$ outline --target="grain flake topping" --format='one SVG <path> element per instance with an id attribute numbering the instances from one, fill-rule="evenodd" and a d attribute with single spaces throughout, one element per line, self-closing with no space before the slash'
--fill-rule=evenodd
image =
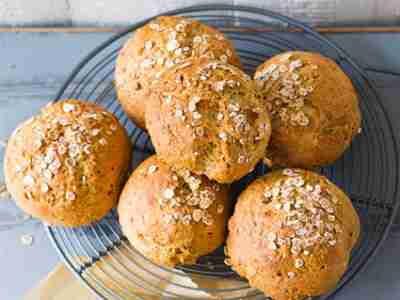
<path id="1" fill-rule="evenodd" d="M 213 224 L 214 220 L 209 210 L 216 199 L 216 193 L 217 189 L 213 187 L 205 187 L 203 186 L 200 178 L 191 174 L 190 172 L 186 170 L 173 175 L 176 185 L 164 189 L 159 197 L 158 201 L 161 208 L 176 209 L 172 212 L 164 212 L 163 217 L 163 221 L 167 224 L 176 224 L 177 222 L 181 222 L 185 225 L 201 222 L 208 226 Z M 222 214 L 224 210 L 224 206 L 220 203 L 217 207 L 217 214 Z M 175 208 L 181 208 L 178 210 Z"/>
<path id="2" fill-rule="evenodd" d="M 1 182 L 0 183 L 0 200 L 5 199 L 7 199 L 11 197 L 10 193 L 9 193 L 5 184 Z"/>
<path id="3" fill-rule="evenodd" d="M 32 246 L 34 241 L 34 239 L 32 235 L 28 234 L 25 234 L 20 236 L 20 241 L 23 246 Z"/>
<path id="4" fill-rule="evenodd" d="M 327 245 L 331 247 L 335 246 L 337 242 L 336 238 L 337 234 L 343 230 L 334 215 L 337 198 L 326 190 L 321 188 L 321 185 L 317 184 L 306 183 L 301 173 L 292 169 L 285 169 L 283 172 L 286 178 L 265 189 L 264 193 L 263 202 L 284 215 L 284 219 L 282 223 L 277 225 L 277 231 L 272 231 L 267 233 L 263 233 L 262 243 L 269 249 L 274 252 L 284 245 L 289 247 L 290 251 L 294 258 L 294 267 L 300 269 L 304 267 L 305 263 L 301 256 L 310 256 L 315 245 Z M 279 234 L 282 228 L 287 229 L 284 234 Z M 289 278 L 294 277 L 294 274 L 288 275 Z"/>
<path id="5" fill-rule="evenodd" d="M 255 135 L 251 132 L 253 128 L 249 114 L 249 110 L 255 113 L 260 113 L 256 107 L 246 108 L 241 107 L 238 97 L 235 92 L 242 85 L 242 81 L 252 80 L 251 78 L 234 67 L 218 62 L 212 62 L 200 66 L 192 77 L 187 85 L 191 85 L 196 86 L 200 84 L 209 85 L 210 89 L 217 93 L 214 97 L 229 97 L 228 103 L 226 107 L 220 107 L 221 111 L 216 111 L 213 117 L 218 125 L 221 129 L 216 132 L 216 137 L 224 143 L 239 143 L 242 145 L 247 145 L 262 140 L 270 129 L 268 124 L 262 123 L 257 125 Z M 193 138 L 200 138 L 206 136 L 206 130 L 203 124 L 204 120 L 203 115 L 199 110 L 199 104 L 203 99 L 197 95 L 191 96 L 187 100 L 187 104 L 184 108 L 180 103 L 176 102 L 172 111 L 174 117 L 184 122 L 186 127 L 193 129 Z M 249 159 L 244 149 L 243 153 L 238 153 L 237 162 L 240 164 L 248 163 Z M 214 71 L 218 69 L 237 79 L 219 80 L 220 74 Z M 163 101 L 169 106 L 175 98 L 171 95 L 163 93 L 162 97 Z M 176 81 L 185 83 L 185 79 L 178 73 Z M 223 126 L 221 121 L 226 121 L 227 130 L 222 130 Z M 192 64 L 188 63 L 180 65 L 179 70 Z M 201 81 L 209 81 L 204 83 Z M 240 135 L 240 139 L 236 137 Z"/>
<path id="6" fill-rule="evenodd" d="M 154 31 L 160 34 L 159 38 L 164 37 L 162 42 L 158 42 L 150 40 L 144 41 L 143 48 L 143 60 L 137 66 L 140 72 L 147 72 L 148 68 L 165 67 L 169 68 L 181 62 L 190 57 L 206 56 L 212 59 L 216 59 L 226 63 L 233 54 L 230 49 L 219 49 L 214 52 L 210 44 L 216 41 L 220 41 L 224 40 L 223 34 L 209 34 L 196 23 L 189 19 L 185 19 L 179 21 L 176 25 L 166 24 L 159 20 L 155 20 L 149 23 L 149 28 Z M 219 52 L 219 56 L 214 55 Z"/>
<path id="7" fill-rule="evenodd" d="M 309 125 L 310 121 L 304 110 L 304 106 L 308 96 L 313 92 L 314 88 L 312 84 L 303 80 L 299 72 L 301 68 L 305 66 L 304 62 L 299 59 L 293 59 L 291 55 L 289 54 L 282 57 L 279 65 L 277 64 L 272 64 L 263 70 L 256 73 L 255 78 L 257 85 L 267 93 L 272 100 L 269 108 L 273 117 L 279 118 L 283 122 L 295 126 L 301 126 L 306 127 Z M 272 90 L 278 80 L 279 88 Z M 317 65 L 311 65 L 311 69 L 317 69 Z"/>
<path id="8" fill-rule="evenodd" d="M 28 199 L 33 199 L 34 194 L 38 192 L 45 194 L 52 192 L 53 178 L 60 172 L 64 172 L 70 176 L 78 175 L 79 170 L 78 165 L 81 161 L 98 151 L 102 151 L 103 147 L 107 144 L 107 136 L 112 136 L 118 127 L 117 122 L 109 112 L 82 112 L 79 103 L 75 103 L 63 102 L 61 108 L 65 115 L 54 118 L 49 117 L 45 113 L 37 118 L 46 118 L 39 122 L 33 125 L 34 138 L 33 145 L 33 153 L 15 166 L 14 171 L 16 176 L 22 176 L 22 184 L 24 185 L 25 195 Z M 64 193 L 64 200 L 69 201 L 74 201 L 78 195 L 75 193 L 76 186 L 72 186 Z M 85 185 L 87 176 L 81 174 L 80 180 L 77 184 Z M 17 143 L 24 142 L 17 139 Z"/>

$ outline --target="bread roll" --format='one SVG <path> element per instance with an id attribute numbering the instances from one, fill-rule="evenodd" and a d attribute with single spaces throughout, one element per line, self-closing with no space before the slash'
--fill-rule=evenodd
<path id="1" fill-rule="evenodd" d="M 206 58 L 189 60 L 163 73 L 150 100 L 146 115 L 147 127 L 156 151 L 168 164 L 188 169 L 196 174 L 202 174 L 221 183 L 230 183 L 241 178 L 251 171 L 263 156 L 270 137 L 271 129 L 269 116 L 266 107 L 255 90 L 253 81 L 238 68 L 218 61 L 211 61 Z"/>
<path id="2" fill-rule="evenodd" d="M 145 128 L 145 106 L 152 89 L 152 84 L 164 69 L 169 68 L 189 57 L 207 57 L 211 59 L 217 59 L 240 67 L 239 59 L 230 41 L 226 39 L 221 32 L 196 20 L 177 16 L 163 16 L 155 19 L 141 28 L 139 28 L 125 44 L 118 56 L 116 64 L 115 79 L 118 98 L 128 116 L 140 127 Z"/>
<path id="3" fill-rule="evenodd" d="M 198 257 L 210 253 L 222 244 L 225 240 L 226 226 L 230 209 L 227 187 L 210 181 L 206 177 L 193 175 L 188 170 L 177 170 L 171 167 L 154 155 L 141 163 L 131 176 L 123 189 L 118 206 L 119 220 L 123 231 L 132 245 L 145 256 L 157 264 L 169 267 L 173 267 L 179 264 L 194 264 Z"/>
<path id="4" fill-rule="evenodd" d="M 280 166 L 309 168 L 331 164 L 340 157 L 350 144 L 355 135 L 360 131 L 361 119 L 357 94 L 350 80 L 335 62 L 316 53 L 295 51 L 284 53 L 273 57 L 256 69 L 255 78 L 258 87 L 264 98 L 266 104 L 271 112 L 273 134 L 266 155 L 266 162 L 271 166 Z"/>
<path id="5" fill-rule="evenodd" d="M 6 150 L 4 168 L 7 187 L 19 206 L 27 213 L 50 224 L 69 226 L 78 226 L 91 223 L 100 219 L 107 214 L 117 201 L 125 173 L 129 168 L 131 152 L 131 145 L 125 130 L 119 123 L 116 117 L 99 106 L 91 103 L 71 99 L 52 104 L 43 109 L 40 114 L 23 123 L 15 130 L 8 143 Z"/>
<path id="6" fill-rule="evenodd" d="M 248 279 L 251 286 L 259 289 L 275 300 L 299 300 L 324 294 L 334 289 L 347 268 L 351 251 L 355 245 L 360 232 L 360 222 L 358 216 L 349 199 L 343 192 L 326 178 L 313 172 L 296 169 L 286 169 L 273 172 L 253 182 L 240 196 L 233 216 L 229 221 L 229 233 L 227 243 L 227 252 L 230 264 L 240 275 Z"/>

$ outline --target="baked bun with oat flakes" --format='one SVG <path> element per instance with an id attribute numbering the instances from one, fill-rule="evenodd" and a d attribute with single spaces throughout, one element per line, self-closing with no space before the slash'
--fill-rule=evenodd
<path id="1" fill-rule="evenodd" d="M 327 165 L 332 163 L 339 158 L 350 144 L 354 136 L 358 133 L 361 123 L 361 118 L 357 94 L 350 80 L 347 76 L 333 60 L 315 53 L 297 51 L 284 53 L 273 57 L 258 67 L 254 76 L 258 87 L 271 111 L 273 133 L 266 155 L 266 163 L 272 166 L 281 166 L 311 168 L 315 166 Z"/>
<path id="2" fill-rule="evenodd" d="M 351 251 L 356 244 L 360 231 L 360 223 L 359 218 L 348 197 L 336 186 L 323 176 L 312 172 L 298 169 L 286 169 L 275 171 L 253 182 L 239 197 L 234 214 L 229 221 L 229 231 L 226 251 L 229 258 L 227 262 L 242 276 L 248 279 L 251 286 L 256 287 L 275 300 L 299 300 L 324 294 L 332 290 L 337 284 L 347 268 Z"/>
<path id="3" fill-rule="evenodd" d="M 123 182 L 125 174 L 130 165 L 131 147 L 130 142 L 124 128 L 120 125 L 116 117 L 99 106 L 92 103 L 70 99 L 51 104 L 42 109 L 40 114 L 23 123 L 15 130 L 8 143 L 5 154 L 4 169 L 7 187 L 19 206 L 27 213 L 42 220 L 47 223 L 72 227 L 87 224 L 100 219 L 108 213 L 116 204 Z"/>
<path id="4" fill-rule="evenodd" d="M 251 171 L 264 155 L 271 131 L 270 121 L 266 106 L 255 90 L 254 83 L 246 74 L 236 67 L 217 61 L 202 58 L 188 60 L 164 72 L 150 99 L 146 114 L 146 124 L 156 151 L 168 164 L 187 169 L 196 174 L 204 175 L 221 183 L 230 183 L 239 179 Z"/>
<path id="5" fill-rule="evenodd" d="M 116 62 L 115 81 L 118 98 L 128 116 L 140 127 L 145 128 L 145 109 L 146 103 L 152 89 L 152 81 L 156 79 L 163 70 L 191 57 L 207 57 L 211 59 L 217 59 L 240 67 L 239 59 L 231 42 L 219 31 L 196 20 L 177 16 L 161 16 L 135 31 L 133 35 L 125 44 L 119 54 Z"/>
<path id="6" fill-rule="evenodd" d="M 153 155 L 139 165 L 132 174 L 125 186 L 121 195 L 118 206 L 119 219 L 122 230 L 132 245 L 145 256 L 157 264 L 169 267 L 173 267 L 178 264 L 194 264 L 198 257 L 212 252 L 224 242 L 229 211 L 228 187 L 209 181 L 206 177 L 193 175 L 188 170 L 175 170 L 170 167 L 157 156 Z"/>

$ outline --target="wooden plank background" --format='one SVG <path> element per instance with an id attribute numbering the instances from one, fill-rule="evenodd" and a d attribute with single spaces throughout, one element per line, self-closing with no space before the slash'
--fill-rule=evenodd
<path id="1" fill-rule="evenodd" d="M 54 97 L 56 92 L 72 69 L 89 51 L 112 35 L 114 30 L 103 32 L 93 31 L 77 33 L 75 31 L 69 32 L 50 31 L 48 32 L 4 32 L 0 34 L 0 46 L 2 55 L 0 57 L 0 105 L 0 119 L 17 118 L 21 120 L 33 112 L 22 109 L 28 102 L 37 108 Z M 400 34 L 393 33 L 370 33 L 366 34 L 348 33 L 332 33 L 326 34 L 329 38 L 341 45 L 363 68 L 367 69 L 384 96 L 384 100 L 394 117 L 400 114 L 400 106 L 396 105 L 400 91 L 400 61 L 397 56 L 400 51 Z M 6 137 L 11 131 L 17 120 L 12 119 L 0 128 L 0 138 Z M 9 116 L 8 111 L 12 105 L 19 113 L 14 116 Z"/>
<path id="2" fill-rule="evenodd" d="M 344 24 L 399 24 L 400 4 L 399 0 L 316 0 L 252 0 L 147 0 L 143 1 L 109 0 L 42 0 L 38 1 L 26 0 L 0 0 L 0 24 L 8 26 L 36 26 L 45 25 L 82 26 L 93 25 L 97 26 L 126 25 L 150 16 L 162 13 L 163 11 L 200 4 L 212 4 L 219 3 L 223 4 L 246 5 L 267 9 L 284 14 L 309 23 L 337 25 Z"/>
<path id="3" fill-rule="evenodd" d="M 105 30 L 89 29 L 84 33 L 73 29 L 38 30 L 11 32 L 5 29 L 0 35 L 0 140 L 6 139 L 18 123 L 34 114 L 44 105 L 52 99 L 72 69 L 88 52 L 111 36 L 116 29 Z M 21 299 L 24 293 L 46 275 L 58 262 L 58 258 L 47 237 L 40 223 L 30 223 L 10 230 L 0 230 L 0 239 L 2 243 L 0 250 L 0 261 L 5 272 L 0 272 L 0 299 L 14 300 Z M 324 34 L 345 49 L 369 74 L 376 84 L 384 104 L 388 109 L 396 131 L 400 133 L 400 107 L 399 103 L 400 87 L 400 35 L 394 32 L 368 33 L 331 33 Z M 340 300 L 359 299 L 374 300 L 378 299 L 395 300 L 400 299 L 400 270 L 397 262 L 400 245 L 399 232 L 392 232 L 387 242 L 374 263 L 336 299 Z M 11 201 L 2 201 L 0 212 L 2 218 L 14 218 L 14 215 L 7 215 L 7 211 L 18 213 Z M 34 244 L 28 248 L 21 246 L 19 239 L 22 234 L 34 234 Z M 0 146 L 0 158 L 4 153 Z M 0 171 L 0 181 L 2 176 Z"/>
<path id="4" fill-rule="evenodd" d="M 52 99 L 72 69 L 90 50 L 126 26 L 149 16 L 161 13 L 166 10 L 197 4 L 219 3 L 249 5 L 273 10 L 312 24 L 318 30 L 343 47 L 369 74 L 378 87 L 379 92 L 394 124 L 396 132 L 400 132 L 400 107 L 399 103 L 400 87 L 400 26 L 400 0 L 394 0 L 228 0 L 217 1 L 213 0 L 91 0 L 87 1 L 77 0 L 0 0 L 0 140 L 6 140 L 18 123 L 34 114 L 45 104 Z M 40 223 L 30 223 L 10 230 L 0 231 L 0 240 L 5 241 L 0 249 L 0 261 L 5 272 L 0 272 L 0 299 L 14 300 L 21 299 L 24 293 L 47 274 L 57 262 L 58 258 Z M 396 232 L 392 232 L 378 260 L 363 275 L 362 279 L 352 283 L 338 299 L 377 299 L 396 300 L 400 298 L 399 269 L 395 262 L 400 246 L 400 239 L 396 238 Z M 18 213 L 12 202 L 3 201 L 0 212 L 2 218 L 14 218 L 14 215 L 7 215 L 7 211 Z M 34 235 L 34 244 L 28 249 L 21 247 L 19 240 L 20 236 L 27 233 Z M 0 146 L 0 158 L 4 153 Z M 390 25 L 385 27 L 377 25 Z"/>
<path id="5" fill-rule="evenodd" d="M 46 27 L 42 26 L 34 27 L 14 27 L 0 26 L 0 32 L 13 32 L 18 33 L 22 32 L 29 33 L 111 33 L 116 33 L 124 31 L 127 26 L 96 27 L 92 26 L 82 27 L 71 27 L 67 26 L 53 27 Z M 362 26 L 347 26 L 313 26 L 313 30 L 314 30 L 320 33 L 400 33 L 400 26 Z M 256 31 L 261 32 L 284 31 L 296 32 L 301 30 L 291 29 L 279 29 L 271 27 L 260 28 L 256 29 L 252 28 L 229 28 L 224 28 L 225 31 Z"/>

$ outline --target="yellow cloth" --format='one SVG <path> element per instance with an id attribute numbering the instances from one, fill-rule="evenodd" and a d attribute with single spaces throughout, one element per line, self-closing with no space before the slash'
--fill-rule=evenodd
<path id="1" fill-rule="evenodd" d="M 74 276 L 63 264 L 59 264 L 55 269 L 24 297 L 24 300 L 72 300 L 70 299 L 79 300 L 96 300 L 96 298 L 92 292 L 84 286 L 84 284 L 77 280 Z"/>
<path id="2" fill-rule="evenodd" d="M 164 281 L 158 280 L 153 277 L 150 278 L 149 271 L 159 274 L 161 272 L 159 268 L 149 262 L 135 252 L 126 247 L 122 247 L 113 251 L 112 256 L 106 256 L 87 269 L 82 275 L 91 282 L 91 277 L 95 277 L 111 291 L 127 300 L 135 299 L 154 300 L 161 300 L 162 298 L 158 296 L 151 295 L 148 289 L 142 289 L 137 287 L 122 274 L 129 270 L 136 275 L 140 276 L 150 281 L 152 285 L 172 293 L 181 294 L 183 293 L 189 296 L 204 299 L 219 299 L 218 294 L 208 293 L 201 291 L 183 289 L 177 286 L 176 283 L 187 287 L 200 288 L 216 288 L 216 289 L 237 287 L 238 282 L 233 279 L 217 280 L 211 277 L 199 277 L 195 276 L 189 277 L 185 272 L 180 272 L 180 275 L 176 275 L 170 272 L 164 272 L 163 277 L 176 284 L 169 284 Z M 96 296 L 78 279 L 72 274 L 64 264 L 59 264 L 52 272 L 24 297 L 24 300 L 97 300 Z M 235 292 L 230 296 L 242 297 L 246 296 L 248 290 L 241 292 Z M 78 257 L 83 264 L 85 261 L 85 257 Z M 146 271 L 144 271 L 137 265 L 141 265 Z M 117 258 L 118 263 L 113 259 Z"/>

